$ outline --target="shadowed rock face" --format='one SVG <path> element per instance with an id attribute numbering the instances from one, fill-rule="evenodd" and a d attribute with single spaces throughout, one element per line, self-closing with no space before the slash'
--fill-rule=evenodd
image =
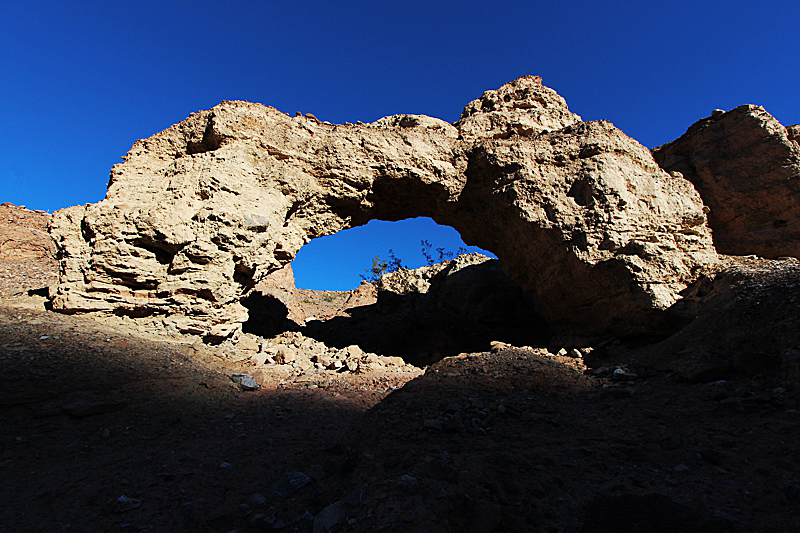
<path id="1" fill-rule="evenodd" d="M 727 112 L 717 111 L 710 117 L 698 121 L 680 138 L 654 150 L 654 158 L 667 171 L 680 173 L 693 183 L 710 209 L 708 220 L 714 234 L 714 244 L 720 253 L 735 255 L 755 254 L 768 258 L 787 256 L 800 257 L 800 125 L 784 127 L 761 106 L 744 105 Z"/>
<path id="2" fill-rule="evenodd" d="M 541 85 L 541 78 L 529 76 L 515 80 L 469 104 L 456 126 L 421 115 L 396 115 L 363 125 L 330 125 L 309 117 L 290 117 L 272 108 L 245 102 L 224 102 L 134 145 L 123 162 L 113 167 L 106 199 L 96 204 L 69 208 L 55 213 L 51 228 L 61 253 L 61 278 L 53 296 L 53 308 L 67 312 L 102 311 L 132 316 L 146 327 L 197 334 L 210 340 L 226 338 L 238 331 L 248 315 L 240 302 L 257 282 L 293 259 L 298 250 L 312 239 L 377 219 L 390 220 L 426 216 L 457 229 L 466 242 L 495 252 L 508 275 L 530 294 L 538 310 L 556 331 L 586 334 L 650 332 L 659 325 L 662 313 L 680 298 L 680 291 L 716 260 L 699 195 L 688 181 L 671 176 L 658 167 L 648 150 L 607 122 L 581 122 L 554 91 Z"/>
<path id="3" fill-rule="evenodd" d="M 465 254 L 448 261 L 412 270 L 404 269 L 383 275 L 374 285 L 371 302 L 362 300 L 361 305 L 349 306 L 336 316 L 323 321 L 310 319 L 300 330 L 307 336 L 341 348 L 354 344 L 367 351 L 403 358 L 406 362 L 419 366 L 429 365 L 445 357 L 461 353 L 488 351 L 492 341 L 502 341 L 517 345 L 545 345 L 550 339 L 549 329 L 535 311 L 529 297 L 502 271 L 497 260 L 478 254 Z M 364 283 L 359 290 L 368 289 Z"/>

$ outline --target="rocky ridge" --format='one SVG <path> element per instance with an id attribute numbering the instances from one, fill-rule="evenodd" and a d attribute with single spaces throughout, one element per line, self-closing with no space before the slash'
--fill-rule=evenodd
<path id="1" fill-rule="evenodd" d="M 689 182 L 662 171 L 647 150 L 606 121 L 584 122 L 569 111 L 564 100 L 533 75 L 517 79 L 469 104 L 455 125 L 420 115 L 396 115 L 368 124 L 328 125 L 309 115 L 290 117 L 276 109 L 246 102 L 223 102 L 147 139 L 136 142 L 123 161 L 112 169 L 107 197 L 99 203 L 65 209 L 55 214 L 51 227 L 61 255 L 61 277 L 52 297 L 53 308 L 65 312 L 102 312 L 128 316 L 151 330 L 197 335 L 212 343 L 237 336 L 248 314 L 241 302 L 257 283 L 292 260 L 307 241 L 376 219 L 391 220 L 425 215 L 458 230 L 465 241 L 495 252 L 507 274 L 530 294 L 538 311 L 555 330 L 589 335 L 642 333 L 663 330 L 671 308 L 691 282 L 717 262 L 701 199 Z"/>
<path id="2" fill-rule="evenodd" d="M 384 275 L 376 282 L 364 283 L 350 291 L 316 291 L 297 289 L 289 265 L 269 275 L 266 280 L 258 284 L 243 303 L 248 309 L 249 319 L 243 325 L 243 333 L 266 339 L 288 332 L 299 333 L 340 349 L 356 344 L 367 351 L 403 359 L 418 366 L 424 366 L 447 356 L 465 352 L 488 349 L 492 340 L 518 344 L 545 345 L 551 333 L 523 290 L 505 275 L 497 261 L 481 254 L 463 254 L 452 260 L 415 269 L 403 268 Z M 238 343 L 246 337 L 239 335 Z"/>
<path id="3" fill-rule="evenodd" d="M 550 337 L 550 330 L 536 311 L 531 300 L 520 287 L 505 275 L 498 261 L 479 254 L 465 254 L 448 261 L 411 270 L 403 269 L 384 275 L 375 284 L 373 304 L 366 304 L 362 299 L 360 305 L 327 320 L 308 322 L 303 330 L 307 334 L 338 346 L 354 343 L 367 350 L 400 357 L 418 366 L 425 366 L 448 356 L 489 349 L 491 341 L 501 341 L 518 345 L 544 345 Z"/>

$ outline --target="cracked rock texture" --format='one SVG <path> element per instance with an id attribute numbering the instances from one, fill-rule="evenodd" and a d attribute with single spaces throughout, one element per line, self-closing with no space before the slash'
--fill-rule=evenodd
<path id="1" fill-rule="evenodd" d="M 396 115 L 368 124 L 331 125 L 309 116 L 289 116 L 273 108 L 244 101 L 223 102 L 132 146 L 123 163 L 113 166 L 106 199 L 96 204 L 69 208 L 55 213 L 50 227 L 61 254 L 60 280 L 51 297 L 54 309 L 69 312 L 98 311 L 130 316 L 146 328 L 197 334 L 212 342 L 237 334 L 248 314 L 240 302 L 260 280 L 289 262 L 307 241 L 376 219 L 389 220 L 426 216 L 457 229 L 465 241 L 496 253 L 506 273 L 531 295 L 538 311 L 556 331 L 589 334 L 627 334 L 657 331 L 687 285 L 717 262 L 700 197 L 690 182 L 661 170 L 648 150 L 606 121 L 582 122 L 553 90 L 542 86 L 539 77 L 525 76 L 471 102 L 455 125 L 422 115 Z"/>
<path id="2" fill-rule="evenodd" d="M 755 254 L 765 258 L 800 257 L 800 125 L 784 127 L 761 106 L 743 105 L 727 112 L 718 111 L 694 124 L 679 139 L 653 150 L 655 159 L 665 170 L 680 173 L 694 184 L 710 211 L 707 220 L 713 232 L 715 246 L 720 253 L 735 255 Z"/>

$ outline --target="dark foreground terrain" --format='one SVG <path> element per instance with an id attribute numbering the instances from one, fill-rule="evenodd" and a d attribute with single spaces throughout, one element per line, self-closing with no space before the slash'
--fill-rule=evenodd
<path id="1" fill-rule="evenodd" d="M 255 531 L 604 532 L 787 532 L 800 530 L 800 424 L 796 383 L 780 369 L 725 374 L 725 379 L 692 384 L 675 373 L 625 361 L 620 353 L 590 360 L 497 344 L 492 351 L 447 358 L 424 369 L 383 367 L 364 373 L 299 370 L 287 365 L 260 365 L 262 388 L 244 392 L 229 378 L 233 372 L 255 372 L 252 362 L 231 353 L 131 331 L 120 324 L 48 312 L 43 297 L 27 293 L 48 268 L 48 259 L 32 255 L 4 282 L 0 324 L 0 531 L 243 532 Z"/>

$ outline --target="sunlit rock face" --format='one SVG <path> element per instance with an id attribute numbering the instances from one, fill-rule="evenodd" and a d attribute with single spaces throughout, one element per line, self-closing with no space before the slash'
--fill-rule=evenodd
<path id="1" fill-rule="evenodd" d="M 653 151 L 655 159 L 667 171 L 680 173 L 694 184 L 709 209 L 708 219 L 714 235 L 714 243 L 720 253 L 735 255 L 755 254 L 767 258 L 800 257 L 800 125 L 784 127 L 761 106 L 743 105 L 727 112 L 720 110 L 692 125 L 683 136 Z"/>
<path id="2" fill-rule="evenodd" d="M 646 149 L 607 122 L 583 122 L 569 111 L 564 100 L 535 77 L 527 75 L 471 102 L 455 125 L 422 115 L 397 115 L 362 125 L 321 123 L 311 116 L 291 117 L 271 107 L 245 102 L 223 102 L 132 146 L 123 163 L 113 166 L 107 197 L 97 204 L 68 208 L 55 214 L 51 230 L 61 251 L 61 276 L 52 298 L 53 308 L 67 312 L 101 311 L 134 317 L 143 327 L 194 334 L 216 341 L 234 335 L 248 316 L 240 302 L 258 281 L 292 260 L 309 240 L 377 219 L 394 220 L 426 215 L 459 231 L 465 242 L 495 252 L 507 274 L 522 286 L 555 331 L 588 334 L 630 334 L 657 330 L 665 310 L 680 299 L 680 292 L 716 260 L 700 197 L 689 181 L 663 172 Z"/>

